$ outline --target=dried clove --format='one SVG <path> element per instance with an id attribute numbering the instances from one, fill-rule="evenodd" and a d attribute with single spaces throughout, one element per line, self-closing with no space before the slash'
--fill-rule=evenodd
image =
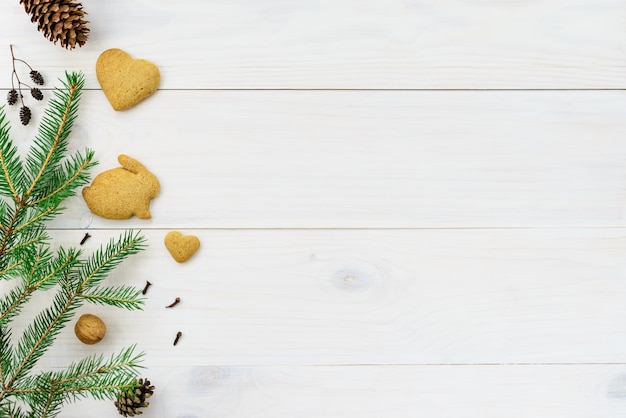
<path id="1" fill-rule="evenodd" d="M 80 240 L 80 245 L 82 245 L 92 236 L 88 233 L 85 233 L 85 235 L 81 241 Z"/>
<path id="2" fill-rule="evenodd" d="M 182 332 L 180 331 L 178 331 L 176 335 L 175 339 L 173 343 L 174 346 L 176 346 L 178 342 L 182 335 Z"/>
<path id="3" fill-rule="evenodd" d="M 180 297 L 176 297 L 175 301 L 169 305 L 166 306 L 166 308 L 171 308 L 177 305 L 181 301 Z"/>
<path id="4" fill-rule="evenodd" d="M 143 296 L 144 295 L 146 294 L 148 289 L 152 284 L 152 283 L 147 280 L 146 279 L 146 284 L 142 291 Z"/>

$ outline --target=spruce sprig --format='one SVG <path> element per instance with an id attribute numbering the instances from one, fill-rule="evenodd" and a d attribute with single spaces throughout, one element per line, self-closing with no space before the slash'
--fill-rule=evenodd
<path id="1" fill-rule="evenodd" d="M 130 286 L 105 286 L 104 282 L 109 273 L 128 257 L 146 248 L 145 238 L 137 231 L 127 231 L 87 256 L 75 248 L 53 247 L 46 231 L 46 222 L 63 212 L 62 202 L 89 181 L 89 171 L 96 163 L 92 149 L 68 154 L 68 138 L 77 115 L 84 78 L 81 73 L 66 73 L 61 87 L 56 89 L 44 115 L 33 143 L 24 160 L 10 137 L 10 127 L 0 106 L 0 280 L 10 281 L 13 285 L 0 299 L 0 417 L 45 418 L 56 417 L 65 403 L 90 396 L 96 399 L 114 399 L 122 392 L 130 392 L 137 388 L 137 373 L 143 353 L 137 353 L 134 345 L 108 358 L 97 355 L 73 362 L 61 371 L 36 370 L 38 362 L 81 306 L 90 303 L 134 310 L 142 308 L 141 290 Z M 23 310 L 36 291 L 54 291 L 50 304 L 39 312 L 31 323 L 14 339 L 11 324 Z"/>

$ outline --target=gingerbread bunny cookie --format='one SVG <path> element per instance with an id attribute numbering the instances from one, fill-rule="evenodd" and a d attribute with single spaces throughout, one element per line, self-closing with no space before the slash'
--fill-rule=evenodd
<path id="1" fill-rule="evenodd" d="M 150 200 L 156 197 L 160 188 L 160 184 L 156 176 L 145 168 L 142 164 L 130 157 L 122 154 L 118 156 L 118 160 L 122 167 L 120 167 L 105 171 L 96 176 L 91 185 L 82 190 L 83 197 L 91 211 L 98 216 L 109 219 L 128 219 L 134 215 L 141 219 L 150 219 L 151 215 L 149 210 Z"/>

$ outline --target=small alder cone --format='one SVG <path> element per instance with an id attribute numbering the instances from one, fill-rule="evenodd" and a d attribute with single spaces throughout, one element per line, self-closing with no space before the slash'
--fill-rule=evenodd
<path id="1" fill-rule="evenodd" d="M 31 70 L 29 74 L 30 77 L 33 82 L 38 85 L 43 85 L 44 83 L 44 79 L 40 72 L 36 70 Z"/>
<path id="2" fill-rule="evenodd" d="M 27 126 L 31 119 L 32 115 L 30 108 L 26 106 L 22 106 L 20 109 L 20 119 L 22 124 Z"/>
<path id="3" fill-rule="evenodd" d="M 141 378 L 138 381 L 138 386 L 130 393 L 121 393 L 118 398 L 114 403 L 120 415 L 127 417 L 131 417 L 142 414 L 141 408 L 146 407 L 150 404 L 145 400 L 152 396 L 154 392 L 155 386 L 151 385 L 150 380 Z"/>
<path id="4" fill-rule="evenodd" d="M 91 345 L 100 342 L 104 337 L 106 333 L 106 324 L 98 317 L 91 314 L 84 314 L 77 321 L 74 328 L 77 338 L 83 343 Z"/>
<path id="5" fill-rule="evenodd" d="M 18 98 L 18 94 L 16 90 L 15 89 L 11 89 L 8 93 L 7 98 L 7 102 L 9 105 L 13 105 L 17 103 Z"/>
<path id="6" fill-rule="evenodd" d="M 39 101 L 43 100 L 43 95 L 42 91 L 38 88 L 31 88 L 31 93 L 32 97 Z"/>
<path id="7" fill-rule="evenodd" d="M 84 20 L 86 14 L 82 8 L 82 4 L 74 1 L 66 0 L 19 0 L 24 6 L 25 10 L 31 17 L 31 22 L 37 23 L 38 30 L 42 32 L 46 38 L 54 43 L 60 42 L 61 46 L 67 49 L 73 49 L 78 45 L 79 47 L 84 45 L 88 39 L 89 29 L 87 26 L 88 21 Z"/>

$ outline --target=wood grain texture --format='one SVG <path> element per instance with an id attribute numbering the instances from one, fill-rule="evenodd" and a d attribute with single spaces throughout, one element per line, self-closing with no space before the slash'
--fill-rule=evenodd
<path id="1" fill-rule="evenodd" d="M 152 205 L 153 220 L 114 222 L 95 217 L 89 223 L 93 228 L 291 228 L 522 227 L 625 226 L 626 154 L 626 126 L 623 122 L 624 92 L 350 92 L 248 92 L 162 91 L 126 114 L 111 111 L 101 91 L 88 91 L 85 96 L 72 141 L 74 149 L 94 148 L 101 163 L 94 174 L 118 166 L 117 155 L 123 153 L 138 159 L 160 178 L 162 189 Z M 52 223 L 56 227 L 85 227 L 86 204 L 80 198 L 68 203 L 67 215 Z M 16 137 L 27 137 L 35 128 L 16 127 Z M 18 109 L 9 109 L 15 121 Z"/>
<path id="2" fill-rule="evenodd" d="M 234 418 L 291 416 L 316 418 L 379 417 L 412 418 L 418 416 L 437 418 L 500 418 L 504 416 L 513 418 L 542 417 L 563 418 L 622 418 L 626 399 L 625 387 L 626 369 L 621 365 L 565 366 L 504 366 L 327 366 L 305 367 L 238 367 L 152 368 L 149 373 L 159 383 L 150 406 L 142 416 L 153 418 L 206 418 Z M 85 408 L 102 411 L 102 416 L 114 416 L 115 410 L 111 403 L 86 401 L 64 409 L 64 418 L 84 418 Z"/>
<path id="3" fill-rule="evenodd" d="M 167 230 L 145 230 L 150 249 L 125 263 L 111 278 L 111 285 L 130 283 L 142 288 L 146 279 L 152 282 L 144 311 L 132 313 L 96 306 L 80 308 L 101 317 L 108 324 L 108 337 L 96 346 L 84 346 L 68 329 L 41 365 L 59 367 L 69 358 L 79 358 L 91 352 L 116 351 L 136 340 L 155 366 L 237 365 L 563 363 L 624 363 L 626 332 L 622 320 L 626 315 L 626 265 L 622 256 L 626 250 L 624 230 L 575 229 L 571 230 L 432 230 L 401 231 L 233 230 L 186 230 L 182 232 L 198 236 L 202 245 L 194 257 L 182 265 L 172 260 L 163 243 Z M 55 231 L 54 245 L 76 246 L 83 234 L 79 231 Z M 114 231 L 95 231 L 83 248 L 89 252 L 118 234 Z M 184 334 L 176 348 L 172 343 L 177 330 Z M 179 296 L 182 302 L 173 309 L 164 308 Z M 28 324 L 31 318 L 24 314 L 19 323 Z"/>
<path id="4" fill-rule="evenodd" d="M 80 51 L 67 51 L 46 42 L 16 0 L 0 3 L 0 21 L 4 43 L 15 43 L 18 54 L 48 73 L 67 68 L 84 70 L 89 76 L 89 87 L 97 87 L 93 69 L 99 52 L 112 47 L 125 49 L 133 55 L 152 60 L 163 69 L 162 89 L 247 88 L 351 88 L 384 89 L 431 88 L 456 89 L 475 88 L 624 88 L 625 34 L 626 3 L 614 0 L 459 1 L 455 0 L 302 0 L 298 1 L 272 0 L 260 3 L 255 0 L 220 1 L 188 0 L 181 2 L 128 0 L 84 1 L 92 31 L 89 42 Z M 8 87 L 9 60 L 0 60 L 0 87 Z"/>
<path id="5" fill-rule="evenodd" d="M 457 0 L 214 0 L 136 0 L 84 1 L 92 34 L 86 47 L 69 52 L 44 40 L 16 0 L 0 3 L 0 74 L 0 98 L 10 86 L 9 42 L 18 54 L 43 72 L 50 85 L 67 70 L 84 71 L 88 86 L 70 144 L 73 150 L 94 148 L 101 163 L 95 173 L 117 166 L 116 156 L 124 152 L 140 160 L 162 180 L 161 195 L 152 203 L 153 220 L 108 221 L 91 215 L 80 197 L 68 200 L 65 214 L 50 225 L 53 245 L 77 246 L 86 230 L 94 236 L 82 247 L 89 252 L 127 228 L 141 228 L 151 246 L 112 273 L 110 284 L 152 285 L 141 313 L 86 306 L 79 311 L 96 313 L 107 322 L 108 336 L 96 347 L 80 344 L 69 326 L 38 366 L 55 369 L 93 353 L 113 353 L 134 342 L 146 354 L 146 374 L 159 387 L 145 418 L 256 417 L 619 418 L 626 412 L 626 216 L 626 125 L 623 118 L 626 45 L 626 2 L 614 0 L 461 1 Z M 163 82 L 156 94 L 129 111 L 114 113 L 100 90 L 93 71 L 99 53 L 114 46 L 159 65 Z M 177 264 L 168 254 L 162 240 L 172 228 L 201 237 L 201 250 L 186 264 Z M 65 408 L 63 418 L 118 416 L 111 402 L 83 401 Z M 7 107 L 17 144 L 25 151 L 37 126 L 20 127 L 16 109 Z M 15 332 L 26 325 L 51 296 L 43 292 L 17 321 Z M 183 302 L 173 310 L 165 308 L 177 295 Z M 34 123 L 41 117 L 42 107 L 33 103 Z M 171 345 L 177 330 L 184 332 L 178 346 Z"/>

